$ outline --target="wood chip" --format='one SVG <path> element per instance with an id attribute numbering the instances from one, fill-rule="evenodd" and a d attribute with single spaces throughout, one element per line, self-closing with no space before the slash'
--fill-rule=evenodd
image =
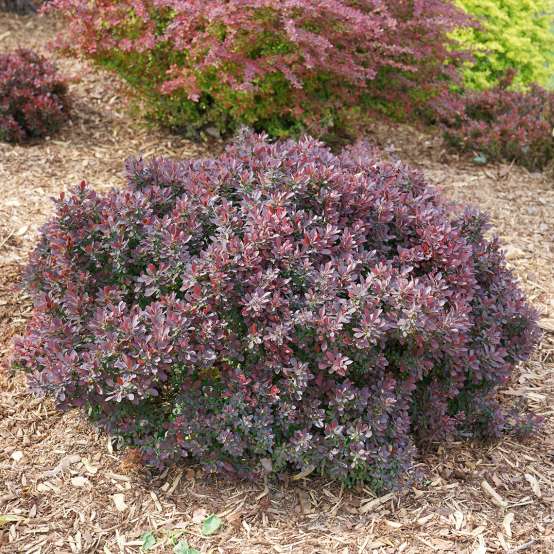
<path id="1" fill-rule="evenodd" d="M 11 455 L 11 459 L 18 463 L 23 459 L 23 452 L 16 450 Z"/>
<path id="2" fill-rule="evenodd" d="M 81 476 L 76 476 L 71 478 L 71 483 L 74 487 L 81 488 L 86 487 L 91 485 L 90 481 L 85 477 Z"/>
<path id="3" fill-rule="evenodd" d="M 394 529 L 399 529 L 402 527 L 402 523 L 394 521 L 388 520 L 384 520 L 386 525 L 391 528 Z"/>
<path id="4" fill-rule="evenodd" d="M 545 331 L 549 332 L 554 333 L 554 319 L 540 319 L 539 322 L 539 327 Z"/>
<path id="5" fill-rule="evenodd" d="M 493 502 L 499 507 L 506 508 L 508 504 L 493 488 L 486 480 L 482 480 L 481 485 L 482 489 L 490 496 Z"/>
<path id="6" fill-rule="evenodd" d="M 125 498 L 124 494 L 118 493 L 115 494 L 111 496 L 114 504 L 116 508 L 119 512 L 123 512 L 128 509 L 128 507 L 125 501 Z"/>
<path id="7" fill-rule="evenodd" d="M 503 527 L 506 535 L 508 539 L 512 539 L 512 531 L 511 526 L 514 520 L 514 513 L 510 512 L 508 512 L 505 516 L 503 522 Z"/>
<path id="8" fill-rule="evenodd" d="M 206 518 L 208 514 L 207 510 L 203 508 L 195 509 L 192 515 L 192 519 L 193 523 L 197 524 L 201 524 Z"/>
<path id="9" fill-rule="evenodd" d="M 57 465 L 51 470 L 44 472 L 44 477 L 55 477 L 60 473 L 70 468 L 71 465 L 78 463 L 81 459 L 80 455 L 73 454 L 75 455 L 70 455 L 63 457 Z"/>
<path id="10" fill-rule="evenodd" d="M 372 499 L 363 504 L 359 509 L 359 514 L 364 514 L 370 512 L 374 510 L 381 505 L 390 500 L 394 497 L 394 493 L 389 493 L 385 495 L 378 498 Z"/>
<path id="11" fill-rule="evenodd" d="M 527 473 L 523 475 L 527 481 L 530 485 L 533 492 L 538 498 L 542 498 L 542 494 L 540 486 L 538 480 L 532 475 Z"/>

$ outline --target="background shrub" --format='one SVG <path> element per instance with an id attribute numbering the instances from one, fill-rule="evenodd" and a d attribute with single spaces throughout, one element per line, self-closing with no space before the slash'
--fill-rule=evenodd
<path id="1" fill-rule="evenodd" d="M 537 337 L 535 317 L 506 266 L 497 242 L 484 239 L 485 219 L 473 211 L 454 212 L 419 174 L 399 164 L 381 163 L 362 145 L 337 156 L 312 139 L 272 144 L 255 135 L 245 136 L 218 158 L 177 162 L 166 160 L 128 162 L 128 188 L 99 195 L 83 183 L 68 198 L 60 197 L 56 217 L 47 224 L 27 271 L 35 312 L 25 335 L 16 346 L 16 363 L 28 371 L 34 390 L 53 394 L 59 407 L 83 406 L 102 425 L 140 447 L 148 460 L 160 464 L 191 455 L 210 469 L 246 474 L 258 471 L 260 459 L 270 458 L 276 471 L 313 465 L 325 474 L 351 482 L 364 481 L 379 489 L 397 484 L 412 463 L 416 442 L 440 439 L 457 430 L 491 436 L 507 426 L 494 400 L 496 388 L 507 381 L 516 362 L 526 358 Z"/>
<path id="2" fill-rule="evenodd" d="M 467 26 L 456 31 L 455 35 L 460 41 L 462 46 L 471 51 L 475 60 L 467 65 L 464 75 L 466 85 L 470 88 L 483 90 L 498 85 L 509 70 L 516 70 L 517 74 L 512 86 L 516 88 L 524 88 L 533 83 L 545 85 L 551 81 L 554 74 L 554 35 L 551 30 L 554 23 L 554 0 L 456 0 L 457 4 L 477 19 L 481 23 L 478 27 Z"/>
<path id="3" fill-rule="evenodd" d="M 504 160 L 513 161 L 531 170 L 543 169 L 554 157 L 554 93 L 535 85 L 526 93 L 507 90 L 509 80 L 490 90 L 460 95 L 449 93 L 440 96 L 432 102 L 432 110 L 444 132 L 447 143 L 452 147 L 461 151 L 485 155 L 486 159 L 496 161 Z"/>
<path id="4" fill-rule="evenodd" d="M 146 100 L 151 114 L 165 125 L 191 136 L 204 129 L 215 135 L 227 133 L 243 123 L 276 136 L 293 134 L 306 127 L 318 135 L 341 124 L 342 109 L 359 104 L 361 94 L 366 94 L 370 105 L 380 107 L 395 103 L 395 110 L 412 105 L 416 100 L 414 89 L 432 89 L 452 74 L 448 61 L 454 58 L 448 33 L 466 19 L 448 0 L 376 2 L 372 0 L 326 0 L 314 3 L 306 0 L 193 0 L 126 0 L 118 2 L 99 0 L 92 4 L 86 0 L 52 0 L 51 8 L 67 17 L 69 33 L 64 44 L 121 74 Z"/>
<path id="5" fill-rule="evenodd" d="M 37 12 L 37 8 L 38 0 L 36 2 L 32 0 L 0 0 L 0 11 L 16 13 L 22 15 L 33 13 Z"/>
<path id="6" fill-rule="evenodd" d="M 26 140 L 45 136 L 56 131 L 69 118 L 69 107 L 66 82 L 58 74 L 54 65 L 40 55 L 32 51 L 22 49 L 14 52 L 0 55 L 0 140 L 10 142 L 22 142 Z"/>
<path id="7" fill-rule="evenodd" d="M 16 13 L 20 15 L 26 15 L 32 13 L 36 13 L 37 9 L 37 5 L 40 3 L 39 0 L 0 0 L 0 12 L 9 12 Z"/>

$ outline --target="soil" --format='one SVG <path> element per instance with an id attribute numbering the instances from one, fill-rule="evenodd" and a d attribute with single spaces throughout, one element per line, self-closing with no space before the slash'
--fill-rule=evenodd
<path id="1" fill-rule="evenodd" d="M 544 337 L 532 360 L 518 367 L 509 385 L 501 393 L 506 405 L 524 399 L 536 413 L 545 416 L 545 428 L 522 443 L 507 437 L 495 443 L 451 442 L 419 456 L 418 468 L 425 477 L 415 488 L 376 499 L 368 489 L 347 490 L 312 476 L 285 483 L 240 483 L 206 476 L 194 466 L 174 467 L 160 475 L 152 475 L 142 468 L 132 450 L 119 450 L 112 439 L 89 424 L 80 410 L 59 413 L 49 400 L 35 398 L 26 391 L 25 378 L 9 368 L 13 336 L 22 333 L 31 310 L 30 299 L 19 286 L 25 261 L 53 208 L 51 198 L 85 180 L 101 191 L 124 184 L 123 161 L 131 155 L 184 157 L 201 155 L 208 149 L 147 125 L 127 107 L 125 86 L 114 77 L 82 62 L 54 56 L 61 70 L 75 79 L 71 86 L 73 106 L 71 123 L 55 137 L 27 146 L 0 144 L 0 315 L 0 553 L 138 553 L 151 532 L 156 542 L 152 552 L 173 552 L 174 542 L 183 541 L 202 552 L 241 553 L 410 553 L 447 552 L 483 554 L 487 552 L 554 553 L 554 281 L 553 277 L 554 183 L 547 176 L 507 165 L 480 166 L 445 152 L 440 137 L 410 127 L 376 123 L 368 132 L 368 140 L 380 146 L 386 154 L 417 166 L 454 201 L 469 202 L 488 212 L 505 248 L 508 261 L 541 316 Z M 60 24 L 52 19 L 0 13 L 0 52 L 24 45 L 45 52 Z M 218 514 L 223 524 L 215 535 L 203 536 L 200 522 L 209 514 Z"/>

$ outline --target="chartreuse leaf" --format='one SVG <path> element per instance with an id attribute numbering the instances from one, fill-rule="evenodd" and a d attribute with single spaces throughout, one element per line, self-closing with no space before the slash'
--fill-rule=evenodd
<path id="1" fill-rule="evenodd" d="M 0 515 L 0 527 L 1 527 L 9 523 L 15 522 L 20 520 L 21 518 L 20 516 L 13 514 L 3 514 L 5 515 Z"/>
<path id="2" fill-rule="evenodd" d="M 180 541 L 175 545 L 174 550 L 173 549 L 174 554 L 201 554 L 199 553 L 201 552 L 194 548 L 190 547 L 186 541 Z"/>
<path id="3" fill-rule="evenodd" d="M 147 551 L 154 547 L 156 544 L 156 539 L 153 533 L 151 532 L 146 532 L 142 537 L 142 545 L 141 547 L 142 551 Z"/>
<path id="4" fill-rule="evenodd" d="M 222 519 L 215 515 L 210 515 L 204 520 L 201 530 L 202 534 L 207 536 L 215 534 L 222 525 Z"/>

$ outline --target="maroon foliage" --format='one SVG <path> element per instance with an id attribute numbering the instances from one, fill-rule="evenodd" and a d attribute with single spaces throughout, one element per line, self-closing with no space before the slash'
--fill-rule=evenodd
<path id="1" fill-rule="evenodd" d="M 30 50 L 18 50 L 7 54 L 0 54 L 0 140 L 11 142 L 22 142 L 26 140 L 45 136 L 56 131 L 69 118 L 69 105 L 67 95 L 67 86 L 63 79 L 58 75 L 54 66 L 42 56 Z"/>
<path id="2" fill-rule="evenodd" d="M 495 390 L 507 381 L 516 363 L 527 357 L 537 337 L 535 317 L 506 267 L 497 242 L 484 239 L 484 218 L 472 212 L 454 213 L 419 174 L 399 164 L 380 163 L 362 145 L 336 156 L 315 140 L 271 144 L 256 135 L 247 135 L 218 158 L 177 162 L 166 160 L 128 162 L 128 189 L 99 196 L 83 183 L 69 198 L 60 197 L 56 217 L 47 225 L 29 267 L 28 279 L 35 309 L 25 336 L 17 344 L 16 362 L 28 371 L 33 389 L 53 394 L 60 408 L 83 406 L 103 425 L 141 448 L 148 459 L 159 464 L 190 456 L 214 470 L 236 471 L 240 475 L 256 473 L 261 458 L 270 458 L 276 471 L 313 465 L 327 475 L 386 489 L 399 483 L 411 466 L 417 442 L 439 439 L 456 430 L 488 435 L 504 428 L 503 418 L 494 401 Z"/>
<path id="3" fill-rule="evenodd" d="M 442 95 L 433 101 L 432 108 L 437 120 L 442 127 L 448 144 L 461 151 L 485 155 L 486 159 L 493 161 L 506 160 L 515 162 L 532 170 L 542 169 L 554 156 L 554 93 L 535 85 L 527 92 L 522 92 L 507 90 L 507 82 L 496 88 L 480 92 L 469 92 L 464 95 L 459 95 L 452 93 Z"/>

